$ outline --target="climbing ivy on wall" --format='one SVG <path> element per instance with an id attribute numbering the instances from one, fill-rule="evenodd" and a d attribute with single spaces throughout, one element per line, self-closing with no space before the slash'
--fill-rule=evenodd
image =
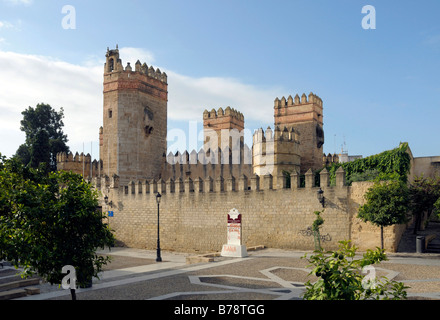
<path id="1" fill-rule="evenodd" d="M 408 143 L 401 143 L 399 147 L 394 149 L 383 152 L 379 154 L 350 162 L 341 164 L 340 163 L 336 163 L 327 168 L 330 176 L 330 182 L 332 185 L 335 183 L 336 173 L 340 166 L 346 171 L 346 181 L 350 182 L 353 176 L 366 173 L 367 172 L 376 172 L 376 178 L 383 180 L 388 180 L 397 179 L 403 182 L 407 182 L 407 179 L 410 168 L 410 156 L 407 151 L 408 147 Z"/>

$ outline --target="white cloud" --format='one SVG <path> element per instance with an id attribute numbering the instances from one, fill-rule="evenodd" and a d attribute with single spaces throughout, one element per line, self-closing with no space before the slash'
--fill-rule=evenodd
<path id="1" fill-rule="evenodd" d="M 138 59 L 142 64 L 145 63 L 150 66 L 152 63 L 153 65 L 155 61 L 153 53 L 147 50 L 139 48 L 125 47 L 119 50 L 120 57 L 122 60 L 124 68 L 127 64 L 128 61 L 134 69 L 134 65 Z"/>
<path id="2" fill-rule="evenodd" d="M 102 96 L 103 64 L 101 59 L 91 56 L 81 65 L 76 65 L 44 56 L 27 55 L 0 51 L 0 64 L 2 68 L 0 75 L 0 135 L 1 146 L 0 152 L 10 157 L 24 141 L 24 135 L 19 129 L 22 117 L 21 112 L 30 106 L 34 107 L 39 103 L 47 103 L 57 110 L 63 107 L 65 111 L 64 130 L 68 137 L 71 150 L 81 152 L 84 144 L 86 153 L 90 152 L 90 142 L 94 140 L 93 157 L 97 157 L 99 127 L 102 125 Z M 273 118 L 273 100 L 281 90 L 276 88 L 264 89 L 243 83 L 238 80 L 218 77 L 195 78 L 178 74 L 172 71 L 159 68 L 167 73 L 169 97 L 168 110 L 169 118 L 174 120 L 195 121 L 202 121 L 203 110 L 222 107 L 224 109 L 229 106 L 242 112 L 246 120 L 264 121 Z M 150 65 L 154 62 L 154 55 L 147 50 L 132 48 L 120 48 L 120 56 L 124 65 L 128 62 L 135 63 L 138 59 Z"/>
<path id="3" fill-rule="evenodd" d="M 25 5 L 27 6 L 32 4 L 33 2 L 33 0 L 3 0 L 3 2 L 13 5 Z"/>
<path id="4" fill-rule="evenodd" d="M 277 88 L 262 89 L 255 86 L 242 83 L 238 79 L 214 77 L 194 78 L 178 74 L 171 71 L 166 70 L 168 77 L 169 105 L 169 117 L 175 120 L 201 120 L 204 109 L 205 110 L 217 109 L 221 107 L 224 109 L 229 106 L 243 113 L 246 120 L 252 120 L 261 121 L 261 119 L 271 119 L 273 116 L 273 102 L 277 94 L 281 90 Z"/>
<path id="5" fill-rule="evenodd" d="M 2 68 L 0 75 L 0 85 L 2 89 L 0 95 L 0 132 L 2 144 L 0 150 L 4 155 L 11 156 L 24 141 L 24 136 L 19 129 L 22 117 L 21 112 L 30 106 L 34 107 L 39 103 L 47 103 L 57 110 L 63 107 L 65 111 L 65 127 L 64 131 L 68 136 L 70 146 L 74 149 L 84 141 L 97 140 L 99 127 L 102 121 L 102 67 L 88 68 L 59 61 L 46 57 L 19 54 L 11 52 L 0 52 L 0 64 Z"/>
<path id="6" fill-rule="evenodd" d="M 0 21 L 0 29 L 8 29 L 13 28 L 13 26 L 10 22 L 6 21 Z"/>

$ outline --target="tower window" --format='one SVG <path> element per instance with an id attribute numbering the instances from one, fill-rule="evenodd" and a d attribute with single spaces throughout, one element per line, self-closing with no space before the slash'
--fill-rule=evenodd
<path id="1" fill-rule="evenodd" d="M 114 69 L 114 61 L 115 60 L 111 59 L 109 61 L 109 72 L 112 72 Z"/>
<path id="2" fill-rule="evenodd" d="M 148 137 L 152 134 L 153 130 L 153 127 L 147 126 L 144 128 L 144 130 L 146 137 Z"/>
<path id="3" fill-rule="evenodd" d="M 108 117 L 111 118 L 112 118 L 112 112 L 111 108 L 108 112 Z"/>

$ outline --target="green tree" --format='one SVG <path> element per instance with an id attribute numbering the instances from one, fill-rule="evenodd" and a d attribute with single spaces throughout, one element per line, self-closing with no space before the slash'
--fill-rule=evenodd
<path id="1" fill-rule="evenodd" d="M 46 130 L 42 129 L 37 132 L 33 140 L 30 150 L 30 166 L 33 168 L 37 168 L 41 165 L 48 171 L 50 167 L 51 160 L 51 156 L 49 144 L 50 139 L 48 134 Z"/>
<path id="2" fill-rule="evenodd" d="M 409 189 L 410 208 L 415 218 L 414 233 L 415 235 L 421 227 L 422 219 L 423 214 L 426 213 L 428 218 L 430 217 L 432 213 L 435 208 L 435 204 L 440 197 L 440 177 L 432 178 L 426 178 L 422 176 L 415 178 Z"/>
<path id="3" fill-rule="evenodd" d="M 381 231 L 381 248 L 384 249 L 383 230 L 384 227 L 396 224 L 402 224 L 408 222 L 408 207 L 409 203 L 408 192 L 408 188 L 406 183 L 399 180 L 392 180 L 390 181 L 382 182 L 378 181 L 368 190 L 364 196 L 366 200 L 365 204 L 359 208 L 358 217 L 365 222 L 370 222 L 374 225 L 380 227 Z"/>
<path id="4" fill-rule="evenodd" d="M 303 297 L 304 300 L 397 300 L 406 299 L 407 295 L 404 284 L 394 281 L 390 281 L 384 277 L 378 279 L 373 275 L 374 269 L 372 265 L 388 259 L 383 249 L 369 250 L 364 254 L 362 259 L 354 260 L 357 248 L 350 246 L 350 241 L 341 241 L 338 251 L 317 252 L 308 258 L 304 256 L 311 264 L 307 267 L 314 267 L 310 275 L 314 275 L 320 279 L 313 283 L 309 280 L 306 284 L 306 291 Z"/>
<path id="5" fill-rule="evenodd" d="M 406 183 L 411 165 L 411 160 L 408 151 L 408 143 L 401 143 L 398 148 L 391 150 L 385 151 L 379 154 L 356 160 L 344 163 L 334 163 L 328 168 L 331 186 L 335 184 L 336 172 L 342 166 L 346 174 L 346 180 L 348 184 L 354 181 L 362 181 L 368 179 L 374 179 L 376 177 L 381 180 L 391 180 L 398 179 Z"/>
<path id="6" fill-rule="evenodd" d="M 63 132 L 63 125 L 64 111 L 62 107 L 59 112 L 55 110 L 48 104 L 41 103 L 34 108 L 30 107 L 22 112 L 23 118 L 20 129 L 25 133 L 26 137 L 25 143 L 19 147 L 15 155 L 24 165 L 30 165 L 34 168 L 37 168 L 40 161 L 45 163 L 48 151 L 50 155 L 48 164 L 51 171 L 56 171 L 56 155 L 60 152 L 68 152 L 67 137 Z M 39 148 L 43 148 L 44 155 L 39 154 Z M 42 136 L 48 134 L 48 139 Z M 41 161 L 39 156 L 42 156 Z"/>
<path id="7" fill-rule="evenodd" d="M 440 219 L 440 197 L 439 197 L 434 205 L 434 209 L 436 214 L 437 214 L 439 219 Z"/>
<path id="8" fill-rule="evenodd" d="M 26 165 L 30 164 L 31 160 L 31 151 L 29 146 L 25 144 L 21 144 L 23 145 L 20 145 L 15 154 L 14 157 L 15 158 L 23 164 Z"/>
<path id="9" fill-rule="evenodd" d="M 23 268 L 23 278 L 36 273 L 52 284 L 61 284 L 63 277 L 62 268 L 67 265 L 75 266 L 79 286 L 85 286 L 89 285 L 93 277 L 97 277 L 103 266 L 109 261 L 109 257 L 104 257 L 96 254 L 96 249 L 113 245 L 115 239 L 108 226 L 104 221 L 102 213 L 98 210 L 98 198 L 97 191 L 79 175 L 68 172 L 54 172 L 47 174 L 43 166 L 37 169 L 24 166 L 15 159 L 8 160 L 0 156 L 0 259 L 13 262 L 15 266 Z M 76 299 L 76 291 L 72 290 L 72 299 Z"/>
<path id="10" fill-rule="evenodd" d="M 322 250 L 321 244 L 321 240 L 320 229 L 324 222 L 325 222 L 323 218 L 321 217 L 321 213 L 324 212 L 325 208 L 322 212 L 320 211 L 315 211 L 314 213 L 316 216 L 316 218 L 313 223 L 312 226 L 313 235 L 314 237 L 315 251 L 319 251 Z"/>

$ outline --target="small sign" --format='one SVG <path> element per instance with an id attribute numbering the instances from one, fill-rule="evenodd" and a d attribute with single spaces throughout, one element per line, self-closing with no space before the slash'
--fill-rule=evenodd
<path id="1" fill-rule="evenodd" d="M 227 244 L 223 246 L 221 256 L 237 257 L 246 257 L 247 255 L 246 247 L 242 243 L 242 217 L 238 210 L 234 208 L 229 212 L 227 220 L 227 240 L 228 240 Z"/>
<path id="2" fill-rule="evenodd" d="M 114 212 L 112 211 L 108 211 L 108 217 L 114 217 Z"/>
<path id="3" fill-rule="evenodd" d="M 228 215 L 227 237 L 228 241 L 228 245 L 241 245 L 241 215 L 236 209 L 232 209 Z"/>
<path id="4" fill-rule="evenodd" d="M 241 214 L 236 210 L 238 209 L 233 209 L 229 212 L 228 217 L 228 224 L 234 223 L 237 224 L 241 224 Z"/>

